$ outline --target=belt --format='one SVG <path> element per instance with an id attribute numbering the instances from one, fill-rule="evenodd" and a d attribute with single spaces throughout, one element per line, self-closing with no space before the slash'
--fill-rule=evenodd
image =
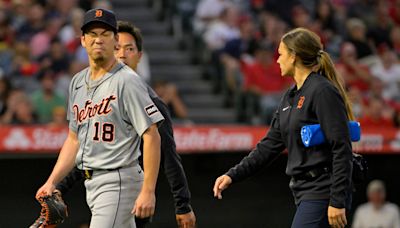
<path id="1" fill-rule="evenodd" d="M 83 174 L 84 178 L 88 180 L 92 178 L 94 171 L 98 172 L 99 171 L 113 171 L 121 169 L 135 166 L 139 164 L 139 162 L 137 160 L 132 163 L 132 164 L 125 166 L 123 166 L 111 169 L 87 169 L 81 170 L 82 174 Z"/>
<path id="2" fill-rule="evenodd" d="M 292 176 L 294 180 L 311 180 L 315 179 L 323 174 L 332 172 L 330 167 L 319 167 L 310 170 L 303 173 L 302 173 Z"/>
<path id="3" fill-rule="evenodd" d="M 95 171 L 114 171 L 119 169 L 123 167 L 117 167 L 119 168 L 111 169 L 101 169 L 91 170 L 87 169 L 85 170 L 81 170 L 85 179 L 88 180 L 90 180 L 92 178 L 94 170 Z"/>

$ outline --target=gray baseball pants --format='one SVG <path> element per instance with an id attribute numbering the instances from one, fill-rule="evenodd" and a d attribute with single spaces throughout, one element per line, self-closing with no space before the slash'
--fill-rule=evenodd
<path id="1" fill-rule="evenodd" d="M 91 178 L 85 180 L 86 194 L 87 203 L 91 211 L 92 215 L 90 224 L 90 228 L 136 228 L 134 216 L 131 212 L 134 206 L 134 204 L 140 192 L 143 182 L 143 172 L 139 164 L 132 166 L 109 171 L 110 170 L 94 170 Z"/>

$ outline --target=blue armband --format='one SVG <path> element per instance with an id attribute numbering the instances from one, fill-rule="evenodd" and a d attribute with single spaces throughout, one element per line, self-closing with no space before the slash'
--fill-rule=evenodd
<path id="1" fill-rule="evenodd" d="M 317 145 L 319 145 L 325 142 L 325 137 L 320 127 L 320 124 L 314 124 L 312 125 L 307 125 L 302 127 L 301 130 L 301 137 L 302 141 L 305 146 L 305 147 L 309 147 Z M 360 123 L 355 121 L 349 121 L 348 126 L 349 124 L 350 135 L 351 141 L 356 142 L 360 140 L 361 132 Z"/>

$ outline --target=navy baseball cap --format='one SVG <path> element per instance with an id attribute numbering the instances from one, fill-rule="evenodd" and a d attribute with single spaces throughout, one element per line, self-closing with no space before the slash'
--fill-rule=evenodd
<path id="1" fill-rule="evenodd" d="M 114 32 L 117 32 L 117 22 L 116 17 L 114 13 L 108 10 L 107 10 L 99 8 L 97 9 L 92 9 L 88 11 L 85 13 L 83 25 L 82 24 L 81 29 L 84 33 L 86 27 L 90 24 L 94 22 L 98 22 L 103 23 L 110 27 Z"/>

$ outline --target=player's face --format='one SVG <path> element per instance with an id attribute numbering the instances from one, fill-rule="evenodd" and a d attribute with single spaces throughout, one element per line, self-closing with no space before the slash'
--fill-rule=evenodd
<path id="1" fill-rule="evenodd" d="M 138 64 L 143 53 L 139 51 L 137 47 L 136 42 L 134 38 L 131 34 L 124 32 L 120 32 L 122 33 L 118 33 L 118 44 L 115 49 L 114 53 L 116 57 L 117 58 L 133 69 L 136 70 Z"/>
<path id="2" fill-rule="evenodd" d="M 93 25 L 89 25 L 85 32 L 81 38 L 81 44 L 86 50 L 88 54 L 89 58 L 95 62 L 100 62 L 105 61 L 113 57 L 113 52 L 117 42 L 118 36 L 116 36 L 112 30 L 111 30 L 105 25 L 101 23 L 94 23 Z"/>
<path id="3" fill-rule="evenodd" d="M 281 41 L 278 50 L 279 56 L 277 60 L 278 65 L 279 64 L 281 71 L 281 75 L 284 76 L 292 76 L 293 74 L 294 67 L 295 55 L 289 51 L 289 50 L 286 45 L 282 42 Z"/>

